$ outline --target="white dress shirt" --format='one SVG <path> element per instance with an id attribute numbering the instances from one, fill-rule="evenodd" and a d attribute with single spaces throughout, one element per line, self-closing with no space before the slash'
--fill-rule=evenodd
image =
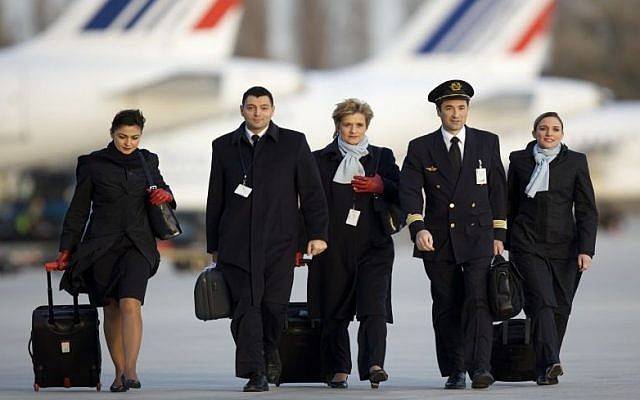
<path id="1" fill-rule="evenodd" d="M 251 139 L 252 136 L 257 134 L 261 139 L 262 137 L 268 129 L 269 126 L 268 126 L 264 129 L 258 133 L 255 133 L 249 130 L 245 124 L 245 134 L 250 143 L 253 144 L 252 140 Z"/>
<path id="2" fill-rule="evenodd" d="M 460 131 L 459 131 L 457 135 L 454 135 L 446 130 L 444 127 L 441 127 L 441 130 L 446 147 L 448 152 L 451 146 L 451 140 L 454 136 L 459 139 L 458 147 L 459 145 L 461 156 L 461 161 L 463 160 L 464 154 L 464 144 L 466 136 L 466 128 L 464 125 Z"/>

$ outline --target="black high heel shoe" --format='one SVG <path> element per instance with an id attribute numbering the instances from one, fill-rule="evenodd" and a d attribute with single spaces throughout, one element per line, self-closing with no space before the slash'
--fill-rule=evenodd
<path id="1" fill-rule="evenodd" d="M 340 381 L 334 381 L 333 378 L 332 378 L 327 381 L 327 385 L 331 388 L 336 389 L 347 389 L 348 387 L 347 379 L 348 379 L 348 374 L 347 376 L 344 380 Z"/>
<path id="2" fill-rule="evenodd" d="M 339 389 L 347 389 L 348 387 L 347 379 L 343 381 L 330 381 L 327 383 L 330 388 Z"/>
<path id="3" fill-rule="evenodd" d="M 377 369 L 372 371 L 371 371 L 369 375 L 369 379 L 371 386 L 371 388 L 376 389 L 380 388 L 379 387 L 380 382 L 384 382 L 384 381 L 388 380 L 388 374 L 382 369 Z"/>
<path id="4" fill-rule="evenodd" d="M 125 383 L 125 379 L 123 375 L 121 378 L 121 382 L 120 386 L 116 386 L 112 384 L 109 389 L 111 393 L 112 392 L 125 392 L 129 389 L 128 388 Z"/>
<path id="5" fill-rule="evenodd" d="M 131 379 L 127 379 L 123 374 L 122 377 L 122 381 L 127 390 L 130 389 L 140 389 L 141 387 L 141 382 L 138 380 Z"/>

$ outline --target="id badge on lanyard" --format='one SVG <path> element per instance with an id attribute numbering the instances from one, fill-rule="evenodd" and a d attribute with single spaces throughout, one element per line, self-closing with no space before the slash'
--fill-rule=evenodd
<path id="1" fill-rule="evenodd" d="M 481 185 L 487 184 L 487 177 L 486 170 L 482 165 L 482 161 L 478 159 L 479 163 L 479 167 L 476 170 L 476 184 Z"/>
<path id="2" fill-rule="evenodd" d="M 352 226 L 356 227 L 357 226 L 360 214 L 360 211 L 353 208 L 352 207 L 349 211 L 346 221 L 346 224 Z"/>
<path id="3" fill-rule="evenodd" d="M 238 152 L 243 173 L 243 178 L 242 183 L 238 184 L 234 192 L 236 194 L 244 198 L 248 198 L 252 191 L 252 188 L 246 185 L 247 181 L 247 175 L 253 164 L 253 161 L 248 168 L 245 165 L 239 145 L 238 147 Z"/>

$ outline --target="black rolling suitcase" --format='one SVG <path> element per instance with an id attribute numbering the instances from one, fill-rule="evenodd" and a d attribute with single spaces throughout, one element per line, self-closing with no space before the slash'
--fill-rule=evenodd
<path id="1" fill-rule="evenodd" d="M 51 273 L 47 271 L 48 305 L 36 307 L 32 315 L 32 327 L 29 351 L 32 361 L 35 378 L 33 387 L 35 391 L 45 387 L 95 387 L 98 391 L 102 388 L 100 382 L 101 366 L 101 350 L 99 336 L 99 323 L 97 309 L 90 305 L 78 305 L 78 295 L 73 296 L 73 305 L 53 305 L 51 282 Z"/>
<path id="2" fill-rule="evenodd" d="M 510 319 L 493 326 L 493 343 L 491 363 L 493 377 L 498 381 L 514 382 L 525 381 L 536 381 L 536 367 L 535 352 L 532 344 L 531 335 L 531 319 Z"/>
<path id="3" fill-rule="evenodd" d="M 279 387 L 281 383 L 323 383 L 327 380 L 322 374 L 320 341 L 321 337 L 321 322 L 310 319 L 306 302 L 291 302 L 288 306 L 286 325 L 279 347 L 282 369 L 279 381 L 275 384 Z"/>

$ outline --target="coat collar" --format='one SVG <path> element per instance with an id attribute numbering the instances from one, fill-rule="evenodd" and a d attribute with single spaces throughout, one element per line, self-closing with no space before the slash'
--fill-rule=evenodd
<path id="1" fill-rule="evenodd" d="M 559 154 L 553 159 L 549 165 L 553 166 L 564 161 L 567 157 L 568 153 L 568 146 L 561 142 L 561 149 Z M 524 154 L 526 158 L 531 164 L 535 164 L 535 160 L 533 154 L 533 148 L 536 143 L 536 139 L 527 144 L 525 150 L 525 154 Z"/>
<path id="2" fill-rule="evenodd" d="M 427 136 L 431 139 L 430 149 L 432 157 L 436 164 L 443 178 L 449 182 L 452 188 L 456 188 L 458 177 L 453 176 L 453 168 L 441 129 L 438 129 Z M 475 174 L 475 168 L 479 166 L 477 155 L 477 133 L 475 129 L 465 126 L 464 152 L 462 169 L 461 173 L 465 173 L 465 171 L 473 171 Z"/>
<path id="3" fill-rule="evenodd" d="M 246 122 L 242 122 L 238 128 L 233 132 L 232 139 L 232 143 L 236 144 L 244 140 L 248 144 L 250 144 L 245 134 L 245 130 Z M 272 121 L 271 121 L 267 130 L 263 136 L 269 137 L 275 142 L 279 142 L 279 127 Z"/>
<path id="4" fill-rule="evenodd" d="M 431 143 L 429 147 L 432 158 L 435 162 L 438 169 L 442 176 L 454 187 L 456 183 L 453 178 L 453 167 L 448 155 L 448 152 L 440 129 L 438 129 L 427 136 L 430 138 Z"/>
<path id="5" fill-rule="evenodd" d="M 333 160 L 339 160 L 343 157 L 339 149 L 337 141 L 337 136 L 333 141 L 329 143 L 326 147 L 321 150 L 320 153 L 323 157 L 327 157 Z"/>

